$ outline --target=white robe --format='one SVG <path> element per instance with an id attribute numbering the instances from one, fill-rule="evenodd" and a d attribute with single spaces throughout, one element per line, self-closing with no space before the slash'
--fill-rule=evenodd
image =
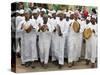
<path id="1" fill-rule="evenodd" d="M 17 47 L 16 52 L 20 52 L 20 48 L 19 44 L 20 42 L 19 41 L 19 37 L 20 39 L 22 35 L 22 31 L 19 27 L 21 21 L 25 20 L 25 17 L 19 16 L 17 16 L 16 19 L 16 49 Z"/>
<path id="2" fill-rule="evenodd" d="M 22 45 L 21 50 L 21 60 L 23 65 L 25 62 L 38 60 L 37 52 L 36 43 L 36 37 L 37 39 L 36 34 L 36 29 L 33 29 L 31 32 L 27 33 L 26 34 L 26 30 L 25 32 L 23 28 L 22 40 L 21 41 L 21 47 Z M 34 23 L 31 19 L 30 20 L 26 22 L 26 21 L 21 22 L 20 26 L 21 25 L 23 24 L 24 26 L 25 23 L 29 23 L 28 24 L 33 26 L 33 28 L 35 28 Z"/>
<path id="3" fill-rule="evenodd" d="M 40 61 L 45 64 L 47 64 L 49 59 L 49 54 L 51 41 L 51 33 L 50 29 L 51 31 L 50 24 L 47 23 L 47 24 L 49 31 L 41 32 L 40 30 L 39 35 L 39 51 Z"/>
<path id="4" fill-rule="evenodd" d="M 74 32 L 73 28 L 72 28 L 72 23 L 70 27 L 70 33 L 69 33 L 69 38 L 68 38 L 68 46 L 69 46 L 69 49 L 68 49 L 68 61 L 70 63 L 70 62 L 77 61 L 79 58 L 81 53 L 81 46 L 82 46 L 82 34 L 80 33 L 80 31 L 78 33 Z M 72 21 L 73 24 L 74 20 Z M 78 21 L 80 23 L 80 21 Z M 81 27 L 80 27 L 81 28 Z M 81 29 L 80 29 L 81 30 Z"/>
<path id="5" fill-rule="evenodd" d="M 67 34 L 66 32 L 67 35 L 65 37 L 65 42 L 64 53 L 64 57 L 67 58 L 68 58 L 68 48 L 69 50 L 68 46 L 69 48 L 68 43 L 69 34 L 70 32 L 69 33 L 70 23 L 72 21 L 68 20 L 70 21 L 66 21 L 66 30 Z"/>
<path id="6" fill-rule="evenodd" d="M 37 35 L 36 38 L 37 36 L 36 44 L 37 46 L 38 58 L 40 58 L 39 53 L 39 32 L 38 34 L 39 25 L 42 25 L 43 24 L 43 20 L 41 16 L 41 18 L 39 17 L 36 19 L 35 20 L 33 16 L 32 20 L 34 24 L 32 24 L 36 26 L 35 27 Z"/>
<path id="7" fill-rule="evenodd" d="M 51 26 L 51 30 L 52 28 L 51 33 L 52 31 L 51 37 L 51 46 L 50 50 L 51 48 L 51 53 L 50 54 L 52 57 L 52 61 L 55 61 L 56 59 L 55 54 L 56 56 L 56 49 L 58 46 L 57 45 L 58 39 L 55 37 L 57 37 L 57 33 L 53 32 L 54 28 L 55 29 L 57 25 L 57 19 L 51 18 L 49 22 Z"/>
<path id="8" fill-rule="evenodd" d="M 87 40 L 86 41 L 86 48 L 85 51 L 86 49 L 85 54 L 85 59 L 87 59 L 91 61 L 93 63 L 95 63 L 95 60 L 97 56 L 97 33 L 98 35 L 97 30 L 97 24 L 93 25 L 91 24 L 88 26 L 85 27 L 88 28 L 94 29 L 95 33 L 93 33 L 91 37 Z"/>
<path id="9" fill-rule="evenodd" d="M 16 19 L 16 38 L 20 38 L 21 36 L 22 28 L 21 30 L 20 23 L 25 20 L 25 17 L 19 16 L 17 16 Z"/>
<path id="10" fill-rule="evenodd" d="M 53 50 L 54 48 L 53 52 L 52 50 L 53 56 L 52 60 L 56 60 L 54 59 L 58 60 L 58 63 L 62 65 L 64 65 L 64 48 L 65 42 L 66 28 L 66 21 L 64 20 L 60 21 L 59 18 L 57 21 L 57 25 L 59 25 L 62 33 L 63 35 L 64 36 L 59 36 L 58 33 L 58 31 L 57 31 L 54 33 L 53 34 L 52 38 L 53 37 L 52 41 L 53 39 L 52 43 L 53 41 Z"/>
<path id="11" fill-rule="evenodd" d="M 52 57 L 53 56 L 52 53 L 53 55 L 52 50 L 54 50 L 53 48 L 53 44 L 52 40 L 53 42 L 52 38 L 53 39 L 52 35 L 53 37 L 53 33 L 52 33 L 55 27 L 56 23 L 56 19 L 52 18 L 50 18 L 52 19 L 48 18 L 48 23 L 50 24 L 51 30 L 51 42 L 50 49 L 50 53 L 49 54 L 51 55 L 48 55 Z"/>
<path id="12" fill-rule="evenodd" d="M 76 60 L 80 58 L 81 56 L 82 47 L 83 35 L 84 23 L 83 25 L 82 21 L 78 20 L 78 21 L 80 24 L 80 29 L 77 42 L 78 44 L 78 50 L 76 56 L 77 54 L 77 59 Z"/>

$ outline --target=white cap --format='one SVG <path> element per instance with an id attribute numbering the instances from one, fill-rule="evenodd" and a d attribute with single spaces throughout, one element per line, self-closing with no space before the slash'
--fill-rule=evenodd
<path id="1" fill-rule="evenodd" d="M 71 13 L 73 11 L 69 10 L 68 9 L 68 13 Z"/>
<path id="2" fill-rule="evenodd" d="M 24 13 L 30 13 L 29 10 L 25 10 Z"/>
<path id="3" fill-rule="evenodd" d="M 54 10 L 51 11 L 52 14 L 57 12 Z"/>
<path id="4" fill-rule="evenodd" d="M 74 12 L 70 10 L 67 12 L 70 14 L 74 14 Z"/>
<path id="5" fill-rule="evenodd" d="M 66 13 L 66 16 L 69 17 L 70 17 L 70 15 L 67 11 Z"/>
<path id="6" fill-rule="evenodd" d="M 74 14 L 73 10 L 70 14 Z"/>
<path id="7" fill-rule="evenodd" d="M 91 16 L 90 18 L 88 15 L 87 20 L 91 20 Z"/>
<path id="8" fill-rule="evenodd" d="M 38 11 L 39 10 L 35 9 L 31 12 L 34 13 L 38 13 Z"/>
<path id="9" fill-rule="evenodd" d="M 40 12 L 40 9 L 38 8 L 36 8 L 37 12 Z"/>
<path id="10" fill-rule="evenodd" d="M 52 13 L 52 11 L 48 9 L 48 13 Z"/>
<path id="11" fill-rule="evenodd" d="M 88 15 L 89 16 L 91 16 L 90 12 Z"/>
<path id="12" fill-rule="evenodd" d="M 77 10 L 76 9 L 74 13 L 78 13 L 77 14 L 80 12 Z"/>
<path id="13" fill-rule="evenodd" d="M 64 12 L 64 14 L 67 14 L 67 12 Z"/>
<path id="14" fill-rule="evenodd" d="M 47 13 L 49 14 L 47 15 L 52 17 L 52 14 L 51 13 Z"/>
<path id="15" fill-rule="evenodd" d="M 96 19 L 96 15 L 92 15 L 92 18 Z"/>
<path id="16" fill-rule="evenodd" d="M 19 13 L 19 10 L 16 10 L 16 13 Z"/>
<path id="17" fill-rule="evenodd" d="M 22 9 L 20 9 L 19 12 L 19 14 L 24 14 L 24 10 Z"/>
<path id="18" fill-rule="evenodd" d="M 42 8 L 41 11 L 44 11 L 46 14 L 46 9 Z"/>
<path id="19" fill-rule="evenodd" d="M 58 10 L 56 14 L 59 15 L 57 14 L 64 13 L 63 11 L 59 10 Z"/>

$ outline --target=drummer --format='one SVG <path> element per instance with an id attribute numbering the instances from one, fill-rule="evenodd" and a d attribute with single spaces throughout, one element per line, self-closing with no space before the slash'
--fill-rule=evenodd
<path id="1" fill-rule="evenodd" d="M 24 16 L 25 14 L 25 20 L 21 21 L 19 25 L 19 28 L 23 30 L 22 38 L 21 43 L 22 41 L 21 46 L 22 46 L 21 49 L 21 61 L 23 65 L 24 63 L 25 67 L 27 67 L 32 66 L 30 67 L 35 68 L 34 61 L 37 60 L 38 60 L 37 54 L 36 41 L 36 35 L 35 31 L 36 33 L 36 28 L 34 24 L 34 20 L 33 22 L 30 18 L 30 14 L 29 11 L 26 10 Z"/>
<path id="2" fill-rule="evenodd" d="M 92 34 L 90 38 L 86 40 L 86 43 L 85 54 L 86 63 L 88 66 L 91 61 L 91 67 L 94 68 L 95 67 L 95 63 L 97 55 L 97 45 L 96 47 L 97 43 L 97 30 L 96 17 L 95 15 L 92 15 L 91 20 L 91 22 L 88 27 L 85 28 L 91 28 L 92 32 Z"/>
<path id="3" fill-rule="evenodd" d="M 39 29 L 38 32 L 39 30 L 39 53 L 41 65 L 43 67 L 46 69 L 48 67 L 49 53 L 51 41 L 51 28 L 49 23 L 48 22 L 48 16 L 47 15 L 43 15 L 43 23 Z"/>
<path id="4" fill-rule="evenodd" d="M 74 22 L 77 21 L 78 24 L 79 22 L 80 27 L 81 25 L 81 21 L 79 20 L 77 15 L 75 14 L 71 14 L 70 18 L 74 18 L 75 19 L 71 21 L 70 27 L 70 31 L 68 41 L 68 47 L 69 45 L 68 54 L 68 66 L 71 67 L 74 65 L 74 62 L 78 61 L 80 56 L 81 50 L 81 36 L 80 32 L 81 28 L 80 30 L 81 26 L 80 28 L 79 26 L 78 32 L 76 32 L 72 29 L 74 28 L 72 27 Z"/>
<path id="5" fill-rule="evenodd" d="M 25 19 L 24 14 L 24 10 L 22 9 L 15 11 L 17 12 L 16 23 L 16 46 L 17 50 L 16 48 L 17 56 L 18 57 L 20 57 L 21 45 L 21 29 L 17 28 L 20 26 L 18 26 L 20 22 L 24 20 Z"/>

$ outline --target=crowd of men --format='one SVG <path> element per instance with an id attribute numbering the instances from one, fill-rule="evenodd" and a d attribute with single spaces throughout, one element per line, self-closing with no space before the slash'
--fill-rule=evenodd
<path id="1" fill-rule="evenodd" d="M 91 9 L 92 13 L 90 13 L 86 11 L 80 11 L 77 9 L 74 11 L 69 10 L 67 11 L 59 10 L 55 11 L 53 8 L 52 10 L 46 9 L 41 7 L 41 8 L 38 7 L 32 10 L 31 10 L 28 8 L 24 10 L 25 9 L 22 9 L 16 10 L 16 12 L 12 14 L 11 22 L 12 28 L 12 32 L 16 31 L 15 32 L 16 35 L 15 35 L 12 37 L 16 36 L 16 38 L 11 40 L 14 41 L 16 40 L 16 47 L 12 49 L 17 53 L 17 56 L 21 55 L 21 64 L 27 67 L 31 67 L 34 68 L 36 67 L 34 64 L 35 61 L 40 61 L 41 66 L 45 68 L 49 67 L 48 66 L 48 61 L 50 60 L 60 68 L 62 68 L 64 64 L 64 61 L 68 61 L 68 67 L 71 67 L 75 65 L 74 62 L 76 62 L 80 61 L 82 49 L 82 45 L 85 41 L 85 55 L 84 59 L 86 60 L 86 65 L 92 64 L 89 66 L 94 67 L 95 67 L 96 60 L 97 56 L 97 34 L 98 36 L 97 29 L 97 14 L 96 9 Z M 84 39 L 83 34 L 83 33 L 86 28 L 90 28 L 93 32 L 92 31 L 92 36 L 88 39 L 86 40 Z M 73 29 L 72 25 L 74 21 L 76 21 L 80 24 L 80 28 L 78 32 L 75 32 Z M 64 60 L 64 58 L 66 58 L 69 60 Z M 14 43 L 12 43 L 12 46 L 14 46 Z M 85 40 L 83 42 L 83 39 Z M 51 59 L 49 58 L 50 56 L 51 58 Z M 15 25 L 15 30 L 14 28 Z"/>

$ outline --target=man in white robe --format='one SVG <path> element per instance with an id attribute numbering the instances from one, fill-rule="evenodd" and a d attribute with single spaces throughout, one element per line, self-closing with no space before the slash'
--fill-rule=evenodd
<path id="1" fill-rule="evenodd" d="M 31 66 L 33 69 L 35 67 L 33 62 L 36 60 L 38 60 L 37 52 L 36 43 L 36 37 L 37 39 L 36 34 L 36 28 L 37 28 L 34 24 L 34 20 L 33 22 L 30 18 L 30 14 L 27 10 L 27 12 L 25 12 L 25 20 L 20 22 L 19 27 L 19 28 L 23 30 L 22 38 L 21 43 L 22 47 L 21 48 L 21 60 L 23 65 L 24 63 L 26 67 Z M 26 27 L 30 27 L 31 25 L 32 29 L 30 32 L 26 32 L 25 27 L 28 28 Z"/>
<path id="2" fill-rule="evenodd" d="M 90 23 L 91 17 L 89 15 L 86 19 L 84 18 L 80 21 L 82 21 L 81 24 L 81 31 L 80 29 L 81 34 L 82 34 L 84 33 L 83 32 L 86 25 L 87 27 Z M 82 35 L 82 47 L 81 54 L 81 58 L 84 58 L 85 56 L 85 40 L 83 36 L 84 35 Z"/>
<path id="3" fill-rule="evenodd" d="M 47 27 L 46 31 L 43 31 L 40 27 L 39 32 L 39 53 L 41 65 L 45 68 L 49 67 L 48 66 L 49 54 L 49 53 L 51 41 L 51 27 L 49 23 L 48 24 L 48 19 L 47 15 L 44 15 L 43 18 L 43 25 L 42 23 L 41 27 L 44 25 L 48 26 Z"/>
<path id="4" fill-rule="evenodd" d="M 63 13 L 59 13 L 61 14 L 59 18 L 59 19 L 56 20 L 55 23 L 56 30 L 54 34 L 53 32 L 54 36 L 53 34 L 53 43 L 54 47 L 53 45 L 54 49 L 52 53 L 54 53 L 53 56 L 54 54 L 53 58 L 54 56 L 54 60 L 55 58 L 58 62 L 59 67 L 58 65 L 59 69 L 61 69 L 64 64 L 64 52 L 65 38 L 66 33 L 67 35 L 66 31 L 67 27 L 66 29 L 66 21 L 64 19 L 64 14 Z M 56 22 L 57 20 L 57 24 Z"/>
<path id="5" fill-rule="evenodd" d="M 92 32 L 92 36 L 88 39 L 86 41 L 86 45 L 85 58 L 86 59 L 88 60 L 87 63 L 88 66 L 90 60 L 91 64 L 91 67 L 94 68 L 95 67 L 95 63 L 97 56 L 97 33 L 98 35 L 97 30 L 96 17 L 93 16 L 91 19 L 91 22 L 89 26 L 86 26 L 86 28 L 92 28 L 90 29 L 94 32 Z"/>
<path id="6" fill-rule="evenodd" d="M 79 58 L 81 53 L 81 48 L 82 38 L 82 34 L 80 34 L 81 26 L 80 20 L 78 18 L 74 13 L 73 17 L 74 15 L 74 20 L 71 21 L 70 27 L 70 31 L 68 41 L 69 41 L 68 44 L 69 47 L 68 52 L 68 61 L 69 65 L 67 66 L 72 67 L 73 64 L 76 60 L 77 62 Z M 75 20 L 79 22 L 80 26 L 79 32 L 76 33 L 73 29 L 73 27 L 72 27 Z"/>
<path id="7" fill-rule="evenodd" d="M 52 61 L 55 62 L 57 60 L 55 56 L 56 55 L 56 51 L 55 51 L 58 46 L 56 42 L 59 40 L 55 38 L 58 36 L 57 35 L 56 31 L 57 25 L 56 12 L 57 11 L 53 10 L 50 12 L 52 13 L 52 17 L 49 22 L 51 26 L 52 30 L 51 45 L 51 49 Z"/>
<path id="8" fill-rule="evenodd" d="M 67 12 L 65 12 L 65 14 L 66 18 L 65 16 L 66 24 L 66 30 L 67 34 L 66 32 L 67 35 L 65 37 L 65 41 L 64 54 L 64 58 L 68 58 L 68 52 L 67 52 L 69 48 L 67 47 L 69 47 L 68 44 L 69 33 L 70 21 L 71 23 L 70 18 L 70 14 Z"/>
<path id="9" fill-rule="evenodd" d="M 33 22 L 35 26 L 37 31 L 36 30 L 37 37 L 36 44 L 37 46 L 38 58 L 40 58 L 39 55 L 39 35 L 38 31 L 39 27 L 43 22 L 42 17 L 40 20 L 39 16 L 38 18 L 39 14 L 37 9 L 34 9 L 32 12 L 32 21 L 35 21 Z"/>
<path id="10" fill-rule="evenodd" d="M 22 33 L 21 29 L 18 29 L 18 27 L 19 23 L 25 19 L 24 15 L 24 11 L 25 10 L 21 9 L 16 11 L 19 15 L 17 15 L 16 20 L 16 48 L 17 56 L 20 57 L 20 53 L 21 45 L 21 37 Z"/>

